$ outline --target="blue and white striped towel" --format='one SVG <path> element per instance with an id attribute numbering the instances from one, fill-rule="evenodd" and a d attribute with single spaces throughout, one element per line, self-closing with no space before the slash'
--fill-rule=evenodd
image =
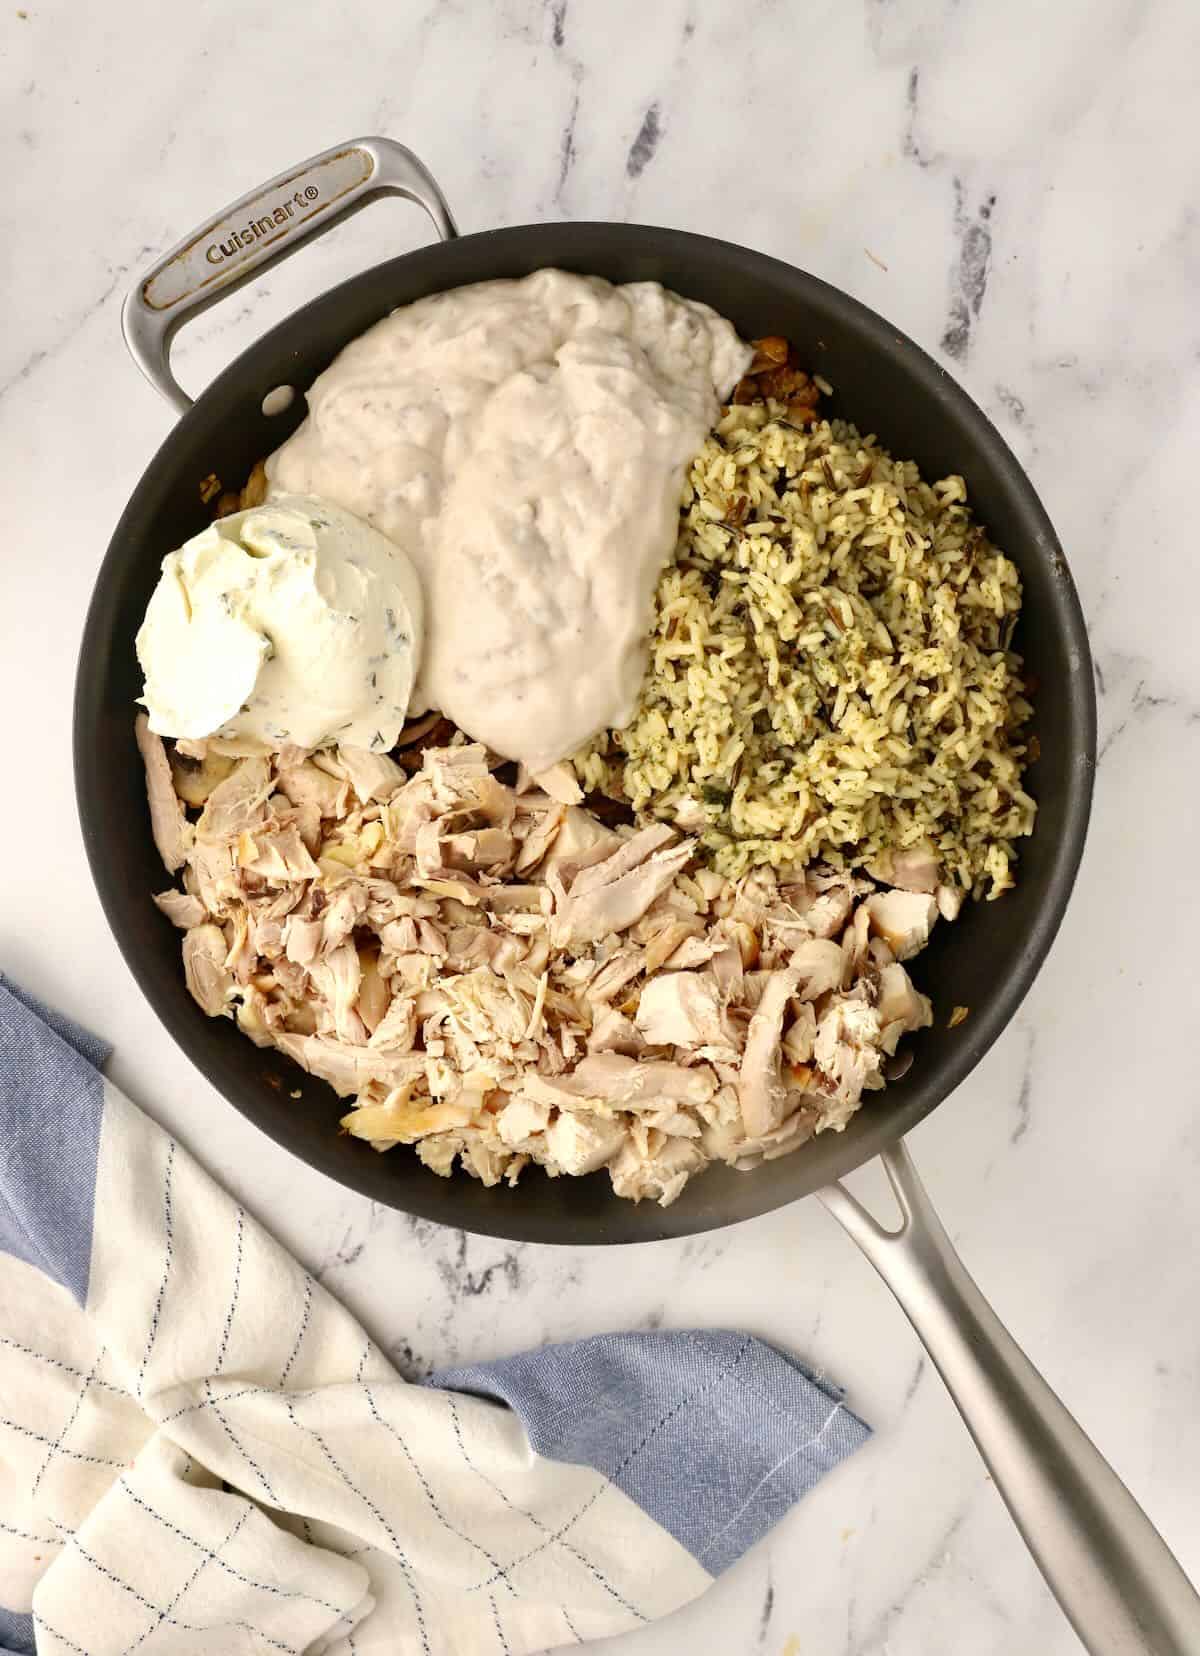
<path id="1" fill-rule="evenodd" d="M 0 982 L 0 1606 L 0 1648 L 43 1656 L 237 1656 L 269 1652 L 495 1656 L 583 1642 L 649 1622 L 699 1594 L 832 1466 L 865 1440 L 866 1430 L 832 1389 L 759 1340 L 731 1332 L 602 1336 L 437 1376 L 429 1387 L 404 1383 L 350 1315 L 169 1137 L 101 1077 L 102 1044 Z"/>

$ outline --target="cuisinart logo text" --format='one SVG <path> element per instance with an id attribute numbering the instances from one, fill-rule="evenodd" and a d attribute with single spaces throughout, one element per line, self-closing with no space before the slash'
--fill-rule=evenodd
<path id="1" fill-rule="evenodd" d="M 210 244 L 206 249 L 205 258 L 212 264 L 218 264 L 251 246 L 257 241 L 270 237 L 292 220 L 296 210 L 310 207 L 319 199 L 319 189 L 310 183 L 301 190 L 297 190 L 290 199 L 275 208 L 271 214 L 252 220 L 244 227 L 235 231 L 226 239 Z"/>

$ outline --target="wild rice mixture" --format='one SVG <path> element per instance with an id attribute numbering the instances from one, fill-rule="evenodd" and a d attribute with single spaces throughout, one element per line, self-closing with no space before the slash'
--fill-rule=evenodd
<path id="1" fill-rule="evenodd" d="M 635 719 L 626 729 L 605 733 L 575 758 L 584 787 L 628 800 L 635 810 L 697 832 L 714 868 L 732 878 L 754 865 L 801 866 L 817 858 L 835 867 L 864 866 L 886 880 L 889 856 L 912 846 L 935 852 L 944 878 L 977 895 L 996 896 L 1013 884 L 1014 840 L 1032 831 L 1036 803 L 1022 788 L 1022 770 L 1030 755 L 1021 659 L 1009 647 L 1022 596 L 1018 571 L 973 521 L 962 477 L 927 484 L 912 462 L 895 461 L 877 442 L 839 419 L 801 426 L 780 401 L 731 406 L 690 469 L 676 558 L 658 584 L 650 666 Z"/>

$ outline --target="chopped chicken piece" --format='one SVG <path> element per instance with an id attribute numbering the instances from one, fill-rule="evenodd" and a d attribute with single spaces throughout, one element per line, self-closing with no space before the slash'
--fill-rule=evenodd
<path id="1" fill-rule="evenodd" d="M 668 887 L 693 853 L 695 843 L 687 841 L 668 849 L 657 850 L 641 865 L 627 866 L 633 840 L 604 862 L 584 869 L 577 875 L 551 923 L 551 941 L 559 945 L 591 942 L 630 927 Z M 603 879 L 604 872 L 617 864 L 623 869 L 615 878 Z M 581 881 L 590 881 L 583 890 L 578 889 Z"/>
<path id="2" fill-rule="evenodd" d="M 512 790 L 506 787 L 490 773 L 476 781 L 474 788 L 477 811 L 488 825 L 508 830 L 512 829 L 517 815 L 518 800 Z"/>
<path id="3" fill-rule="evenodd" d="M 762 942 L 759 932 L 751 925 L 745 921 L 731 917 L 720 922 L 718 929 L 720 935 L 726 937 L 736 946 L 742 966 L 747 970 L 753 969 L 760 961 L 762 950 Z"/>
<path id="4" fill-rule="evenodd" d="M 738 1082 L 738 1097 L 747 1136 L 757 1138 L 778 1126 L 786 1113 L 787 1090 L 781 1074 L 781 1046 L 782 1024 L 788 1002 L 797 991 L 802 977 L 799 968 L 791 967 L 770 973 L 757 1008 L 750 1022 Z"/>
<path id="5" fill-rule="evenodd" d="M 439 929 L 430 921 L 422 917 L 417 920 L 418 947 L 422 952 L 435 956 L 443 956 L 446 952 L 445 938 Z"/>
<path id="6" fill-rule="evenodd" d="M 277 1037 L 276 1045 L 309 1072 L 328 1082 L 340 1095 L 347 1096 L 360 1092 L 373 1080 L 394 1086 L 425 1073 L 426 1061 L 422 1055 L 367 1051 L 320 1035 L 298 1035 L 286 1033 Z"/>
<path id="7" fill-rule="evenodd" d="M 540 1035 L 543 1025 L 548 984 L 548 972 L 543 971 L 539 979 L 528 1022 L 524 1032 L 524 1040 L 534 1040 Z"/>
<path id="8" fill-rule="evenodd" d="M 463 1144 L 460 1153 L 460 1161 L 464 1170 L 476 1178 L 486 1187 L 492 1187 L 500 1183 L 511 1160 L 509 1153 L 497 1147 L 492 1139 L 477 1129 L 463 1131 Z"/>
<path id="9" fill-rule="evenodd" d="M 814 1058 L 830 1089 L 832 1106 L 822 1117 L 820 1128 L 841 1129 L 857 1107 L 863 1091 L 879 1076 L 881 1064 L 879 1045 L 881 1026 L 879 1013 L 864 1001 L 849 995 L 838 995 L 819 1020 L 814 1045 Z"/>
<path id="10" fill-rule="evenodd" d="M 395 994 L 392 999 L 382 1019 L 371 1032 L 368 1044 L 371 1048 L 383 1051 L 409 1052 L 413 1049 L 417 1026 L 417 1012 L 416 1001 L 410 996 L 403 994 Z"/>
<path id="11" fill-rule="evenodd" d="M 538 872 L 539 879 L 546 880 L 552 873 L 561 871 L 565 877 L 569 868 L 577 871 L 603 859 L 622 844 L 620 837 L 586 811 L 569 805 L 560 815 L 560 824 L 552 839 L 548 852 L 543 855 Z M 523 858 L 518 862 L 518 870 L 534 866 Z"/>
<path id="12" fill-rule="evenodd" d="M 154 896 L 153 901 L 172 923 L 181 929 L 186 930 L 201 926 L 207 918 L 207 911 L 199 898 L 171 888 Z"/>
<path id="13" fill-rule="evenodd" d="M 509 981 L 485 967 L 445 981 L 445 992 L 449 998 L 452 1017 L 458 1028 L 477 1042 L 515 1044 L 524 1038 L 532 1010 L 532 999 Z"/>
<path id="14" fill-rule="evenodd" d="M 636 1201 L 650 1198 L 665 1207 L 677 1198 L 690 1176 L 703 1168 L 707 1159 L 702 1146 L 677 1137 L 667 1137 L 653 1155 L 643 1155 L 632 1139 L 625 1142 L 619 1153 L 610 1163 L 610 1175 L 616 1195 Z"/>
<path id="15" fill-rule="evenodd" d="M 890 1056 L 894 1054 L 901 1035 L 932 1025 L 933 1020 L 931 1001 L 915 989 L 904 966 L 893 962 L 883 967 L 879 975 L 879 989 L 876 1009 L 882 1026 L 881 1047 Z"/>
<path id="16" fill-rule="evenodd" d="M 798 998 L 804 1001 L 814 1001 L 841 985 L 843 966 L 842 946 L 832 940 L 815 938 L 801 943 L 792 954 L 789 963 L 798 973 Z"/>
<path id="17" fill-rule="evenodd" d="M 443 842 L 447 867 L 472 872 L 485 869 L 492 873 L 511 865 L 515 859 L 516 841 L 513 835 L 498 827 L 483 827 L 476 830 L 447 836 Z"/>
<path id="18" fill-rule="evenodd" d="M 812 1058 L 817 1026 L 816 1012 L 810 1003 L 793 1004 L 795 1009 L 793 1019 L 783 1039 L 782 1044 L 784 1059 L 794 1068 L 805 1065 Z"/>
<path id="19" fill-rule="evenodd" d="M 718 922 L 718 929 L 711 936 L 722 945 L 712 955 L 711 968 L 728 1004 L 740 999 L 744 986 L 744 965 L 742 953 L 736 941 L 725 936 L 719 929 L 723 922 Z"/>
<path id="20" fill-rule="evenodd" d="M 279 773 L 278 790 L 294 805 L 312 804 L 317 807 L 322 817 L 336 817 L 344 814 L 347 808 L 349 791 L 348 785 L 324 771 L 312 762 L 306 761 Z"/>
<path id="21" fill-rule="evenodd" d="M 219 915 L 246 900 L 236 861 L 236 846 L 231 843 L 196 842 L 190 853 L 184 881 L 190 891 L 200 898 L 209 914 Z"/>
<path id="22" fill-rule="evenodd" d="M 620 839 L 617 847 L 610 856 L 578 872 L 571 886 L 571 894 L 579 896 L 586 895 L 614 882 L 646 861 L 650 855 L 675 839 L 674 831 L 665 824 L 655 823 L 626 839 Z"/>
<path id="23" fill-rule="evenodd" d="M 302 844 L 311 857 L 315 857 L 319 854 L 322 837 L 322 817 L 319 807 L 313 801 L 304 801 L 294 807 L 295 823 Z"/>
<path id="24" fill-rule="evenodd" d="M 370 896 L 365 886 L 358 880 L 347 880 L 339 884 L 336 894 L 323 910 L 321 953 L 327 953 L 341 945 L 350 935 L 363 917 Z"/>
<path id="25" fill-rule="evenodd" d="M 453 877 L 421 877 L 414 872 L 411 883 L 416 887 L 424 890 L 435 898 L 455 900 L 467 906 L 475 906 L 481 902 L 483 889 L 467 878 L 460 875 Z"/>
<path id="26" fill-rule="evenodd" d="M 265 801 L 273 789 L 274 781 L 268 759 L 249 757 L 241 760 L 229 776 L 213 789 L 196 825 L 196 838 L 202 841 L 225 841 L 236 838 L 244 831 L 258 824 L 263 818 Z"/>
<path id="27" fill-rule="evenodd" d="M 687 939 L 695 937 L 700 927 L 700 922 L 690 919 L 672 919 L 659 929 L 653 937 L 646 942 L 644 969 L 647 976 L 654 975 Z"/>
<path id="28" fill-rule="evenodd" d="M 380 929 L 379 935 L 384 948 L 397 955 L 401 955 L 418 952 L 418 933 L 415 919 L 411 916 L 407 915 L 385 924 Z"/>
<path id="29" fill-rule="evenodd" d="M 900 961 L 906 960 L 918 952 L 926 943 L 938 914 L 937 900 L 930 895 L 890 889 L 868 897 L 863 905 L 869 915 L 872 930 L 884 939 Z"/>
<path id="30" fill-rule="evenodd" d="M 238 862 L 246 871 L 272 883 L 292 882 L 315 878 L 320 871 L 302 840 L 295 823 L 271 825 L 269 830 L 244 831 L 239 837 Z"/>
<path id="31" fill-rule="evenodd" d="M 644 1049 L 646 1041 L 635 1023 L 622 1012 L 607 1005 L 602 1005 L 595 1015 L 587 1043 L 589 1052 L 612 1052 L 631 1057 L 639 1057 Z"/>
<path id="32" fill-rule="evenodd" d="M 307 966 L 316 959 L 320 949 L 323 933 L 323 923 L 319 920 L 307 920 L 298 915 L 292 915 L 284 929 L 286 957 L 298 965 Z"/>
<path id="33" fill-rule="evenodd" d="M 635 1021 L 638 1029 L 648 1045 L 670 1045 L 688 1048 L 707 1046 L 728 1048 L 736 1055 L 734 1040 L 724 1014 L 723 999 L 717 980 L 710 970 L 690 972 L 665 972 L 651 978 L 643 988 Z"/>
<path id="34" fill-rule="evenodd" d="M 938 911 L 942 918 L 952 922 L 958 918 L 964 900 L 962 891 L 958 888 L 945 885 L 939 885 L 935 893 Z"/>
<path id="35" fill-rule="evenodd" d="M 493 885 L 482 889 L 482 901 L 492 913 L 507 914 L 518 912 L 548 917 L 552 909 L 552 896 L 544 886 L 514 884 L 510 885 Z"/>
<path id="36" fill-rule="evenodd" d="M 841 988 L 849 989 L 862 972 L 866 963 L 870 938 L 870 916 L 865 905 L 860 905 L 855 911 L 852 919 L 843 932 L 841 948 L 842 954 Z"/>
<path id="37" fill-rule="evenodd" d="M 229 947 L 224 964 L 234 975 L 240 985 L 246 985 L 254 974 L 255 954 L 250 940 L 250 914 L 244 910 L 235 915 L 224 929 Z"/>
<path id="38" fill-rule="evenodd" d="M 644 955 L 640 949 L 626 948 L 619 950 L 602 965 L 587 986 L 588 999 L 594 1003 L 603 1003 L 611 1000 L 642 972 Z"/>
<path id="39" fill-rule="evenodd" d="M 422 775 L 432 783 L 435 800 L 445 807 L 452 807 L 474 797 L 475 785 L 489 774 L 486 749 L 480 744 L 466 744 L 461 746 L 436 749 L 431 748 L 424 751 Z"/>
<path id="40" fill-rule="evenodd" d="M 701 866 L 695 870 L 693 877 L 702 894 L 706 904 L 712 904 L 722 897 L 727 887 L 725 878 L 711 869 Z"/>
<path id="41" fill-rule="evenodd" d="M 804 924 L 815 939 L 828 939 L 835 937 L 842 929 L 850 915 L 853 902 L 852 890 L 847 880 L 833 886 L 814 898 L 804 914 Z"/>
<path id="42" fill-rule="evenodd" d="M 356 1009 L 362 974 L 358 950 L 348 940 L 329 950 L 309 967 L 309 973 L 330 1012 L 334 1031 L 339 1039 L 355 1045 L 366 1044 L 367 1031 Z"/>
<path id="43" fill-rule="evenodd" d="M 465 971 L 494 962 L 499 951 L 502 939 L 497 933 L 485 931 L 477 925 L 462 925 L 451 928 L 446 935 L 446 966 L 448 970 Z"/>
<path id="44" fill-rule="evenodd" d="M 228 943 L 220 927 L 210 922 L 188 930 L 183 940 L 183 961 L 187 988 L 205 1013 L 212 1018 L 230 1011 L 230 1002 L 236 988 L 235 980 L 226 963 Z"/>
<path id="45" fill-rule="evenodd" d="M 274 1046 L 273 1026 L 278 1022 L 277 1008 L 258 990 L 251 985 L 244 989 L 240 1003 L 236 1006 L 234 1014 L 238 1028 L 259 1048 Z"/>
<path id="46" fill-rule="evenodd" d="M 709 815 L 702 801 L 689 794 L 677 794 L 671 798 L 671 814 L 674 824 L 684 832 L 690 833 L 702 830 L 707 826 Z"/>
<path id="47" fill-rule="evenodd" d="M 379 950 L 364 950 L 360 955 L 361 978 L 356 1009 L 370 1037 L 378 1030 L 390 1008 L 391 992 L 379 968 Z"/>
<path id="48" fill-rule="evenodd" d="M 749 1170 L 764 1161 L 770 1161 L 792 1152 L 810 1139 L 818 1128 L 821 1118 L 815 1110 L 801 1106 L 778 1127 L 757 1140 L 745 1142 L 735 1164 L 741 1170 Z"/>
<path id="49" fill-rule="evenodd" d="M 608 1162 L 621 1146 L 625 1138 L 625 1130 L 620 1122 L 584 1111 L 563 1112 L 548 1125 L 543 1135 L 550 1164 L 571 1176 L 582 1176 L 597 1170 Z"/>
<path id="50" fill-rule="evenodd" d="M 676 1107 L 666 1106 L 662 1108 L 641 1112 L 641 1120 L 647 1130 L 661 1133 L 669 1137 L 700 1138 L 701 1130 L 697 1117 L 689 1111 Z"/>
<path id="51" fill-rule="evenodd" d="M 877 1008 L 881 1021 L 885 1024 L 903 1020 L 906 1029 L 913 1030 L 928 1026 L 932 1021 L 930 1001 L 915 989 L 904 966 L 894 963 L 884 967 L 879 974 Z"/>
<path id="52" fill-rule="evenodd" d="M 465 1140 L 463 1134 L 449 1132 L 427 1136 L 417 1141 L 415 1151 L 421 1162 L 433 1172 L 448 1179 L 452 1174 L 454 1162 L 465 1151 Z"/>
<path id="53" fill-rule="evenodd" d="M 531 782 L 540 788 L 552 799 L 564 805 L 571 806 L 578 805 L 585 797 L 569 762 L 562 762 L 532 777 Z"/>
<path id="54" fill-rule="evenodd" d="M 711 934 L 706 936 L 689 933 L 661 964 L 673 971 L 689 970 L 708 965 L 727 945 L 726 940 L 719 935 Z"/>
<path id="55" fill-rule="evenodd" d="M 778 884 L 774 871 L 768 867 L 752 868 L 736 885 L 733 904 L 729 912 L 731 919 L 744 923 L 755 930 L 760 928 L 778 902 Z"/>
<path id="56" fill-rule="evenodd" d="M 357 797 L 364 804 L 374 801 L 385 801 L 407 781 L 407 774 L 386 754 L 372 752 L 368 749 L 343 745 L 338 748 L 338 756 Z"/>
<path id="57" fill-rule="evenodd" d="M 515 866 L 517 873 L 525 874 L 534 869 L 543 861 L 559 833 L 565 818 L 565 812 L 559 805 L 551 809 L 536 813 L 523 813 L 520 834 L 520 847 Z"/>
<path id="58" fill-rule="evenodd" d="M 936 891 L 940 870 L 940 860 L 931 846 L 916 846 L 894 853 L 892 877 L 887 883 L 910 892 L 928 893 Z"/>
<path id="59" fill-rule="evenodd" d="M 915 893 L 934 893 L 937 887 L 940 869 L 939 858 L 931 845 L 922 844 L 895 851 L 885 850 L 868 865 L 868 872 L 883 884 Z"/>
<path id="60" fill-rule="evenodd" d="M 561 1084 L 570 1084 L 577 1095 L 636 1110 L 651 1102 L 668 1099 L 683 1103 L 698 1104 L 706 1102 L 716 1090 L 715 1078 L 705 1064 L 691 1067 L 660 1060 L 628 1058 L 611 1052 L 591 1054 L 580 1060 L 572 1075 Z"/>
<path id="61" fill-rule="evenodd" d="M 497 1130 L 504 1143 L 511 1148 L 523 1149 L 531 1146 L 538 1136 L 544 1132 L 550 1121 L 552 1107 L 548 1103 L 525 1096 L 518 1096 L 510 1101 L 499 1114 L 496 1120 Z"/>
<path id="62" fill-rule="evenodd" d="M 431 876 L 441 873 L 446 865 L 443 860 L 443 822 L 433 819 L 421 824 L 416 833 L 414 846 L 417 871 L 422 875 Z"/>
<path id="63" fill-rule="evenodd" d="M 710 1070 L 704 1065 L 689 1067 L 660 1060 L 628 1058 L 611 1052 L 597 1052 L 582 1058 L 572 1073 L 550 1078 L 528 1073 L 519 1083 L 522 1094 L 564 1109 L 585 1105 L 634 1110 L 659 1108 L 664 1101 L 700 1106 L 715 1094 L 717 1084 Z"/>
<path id="64" fill-rule="evenodd" d="M 374 1141 L 410 1143 L 427 1134 L 468 1125 L 472 1117 L 471 1105 L 456 1101 L 435 1102 L 429 1098 L 410 1098 L 408 1087 L 398 1089 L 381 1103 L 357 1108 L 340 1119 L 343 1129 L 355 1136 Z"/>
<path id="65" fill-rule="evenodd" d="M 161 738 L 150 731 L 147 714 L 140 713 L 135 722 L 135 736 L 144 766 L 152 834 L 156 848 L 169 873 L 175 874 L 186 862 L 193 843 L 194 830 L 187 820 L 183 805 L 174 790 L 171 770 Z"/>

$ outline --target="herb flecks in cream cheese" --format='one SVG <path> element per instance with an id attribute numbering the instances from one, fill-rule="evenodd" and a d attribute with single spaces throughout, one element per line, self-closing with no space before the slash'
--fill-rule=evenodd
<path id="1" fill-rule="evenodd" d="M 347 347 L 311 388 L 306 422 L 267 462 L 271 490 L 319 495 L 369 520 L 410 556 L 422 575 L 428 631 L 412 711 L 436 707 L 471 736 L 538 772 L 573 752 L 602 728 L 629 720 L 644 673 L 653 589 L 674 545 L 685 470 L 751 355 L 728 323 L 708 308 L 645 282 L 616 287 L 603 280 L 546 270 L 517 281 L 495 281 L 437 294 L 399 309 Z"/>
<path id="2" fill-rule="evenodd" d="M 282 495 L 267 504 L 217 520 L 166 558 L 136 641 L 151 729 L 161 735 L 194 738 L 216 735 L 250 737 L 277 749 L 290 742 L 311 749 L 334 742 L 382 751 L 394 746 L 407 713 L 421 646 L 422 608 L 419 580 L 401 549 L 368 524 L 330 501 Z"/>

